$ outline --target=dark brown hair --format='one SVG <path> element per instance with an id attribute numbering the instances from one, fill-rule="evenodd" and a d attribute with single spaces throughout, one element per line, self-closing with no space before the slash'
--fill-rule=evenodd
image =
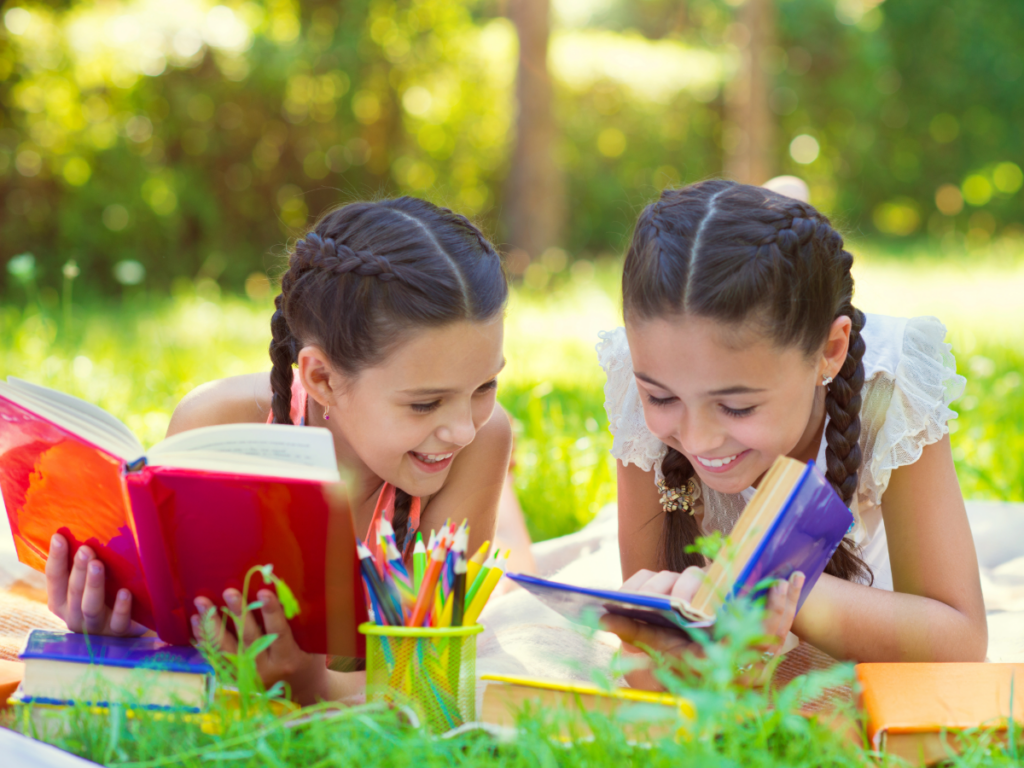
<path id="1" fill-rule="evenodd" d="M 862 453 L 859 447 L 861 392 L 864 381 L 863 314 L 852 305 L 853 281 L 850 271 L 853 258 L 829 220 L 808 204 L 761 188 L 715 179 L 664 193 L 641 213 L 624 263 L 623 302 L 625 318 L 650 319 L 671 315 L 691 314 L 732 324 L 754 320 L 769 339 L 780 346 L 797 346 L 810 356 L 818 352 L 827 339 L 833 320 L 846 315 L 853 321 L 848 353 L 840 372 L 827 389 L 826 476 L 847 506 L 855 495 Z M 704 565 L 702 556 L 684 551 L 700 533 L 694 516 L 678 511 L 663 514 L 663 566 L 679 572 L 689 565 Z M 847 537 L 826 567 L 826 572 L 847 580 L 873 577 L 869 568 L 857 555 L 854 543 Z M 695 472 L 688 459 L 670 446 L 662 466 L 669 487 L 681 487 Z"/>
<path id="2" fill-rule="evenodd" d="M 404 197 L 398 199 L 345 205 L 325 215 L 291 251 L 271 322 L 272 406 L 275 423 L 291 424 L 290 410 L 293 369 L 299 349 L 308 344 L 320 345 L 334 366 L 350 376 L 381 363 L 412 329 L 443 326 L 460 320 L 483 321 L 496 317 L 505 307 L 509 289 L 497 252 L 477 228 L 462 216 L 419 199 Z M 394 525 L 399 544 L 405 540 L 410 496 L 399 488 Z"/>

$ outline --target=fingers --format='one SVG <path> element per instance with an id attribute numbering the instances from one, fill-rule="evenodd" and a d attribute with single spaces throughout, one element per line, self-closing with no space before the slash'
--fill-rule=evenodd
<path id="1" fill-rule="evenodd" d="M 642 585 L 651 579 L 657 573 L 645 569 L 641 569 L 635 573 L 628 579 L 623 584 L 621 589 L 631 591 L 639 591 Z"/>
<path id="2" fill-rule="evenodd" d="M 89 563 L 96 557 L 89 547 L 82 546 L 75 555 L 68 583 L 67 614 L 64 618 L 69 628 L 73 631 L 82 631 L 84 624 L 82 612 L 82 603 L 86 587 L 88 568 Z"/>
<path id="3" fill-rule="evenodd" d="M 109 620 L 109 630 L 111 634 L 122 635 L 135 634 L 134 627 L 131 617 L 132 597 L 130 592 L 126 589 L 121 588 L 117 593 L 112 611 Z"/>
<path id="4" fill-rule="evenodd" d="M 265 632 L 269 634 L 277 634 L 275 645 L 278 650 L 288 645 L 297 647 L 294 641 L 290 626 L 278 598 L 272 590 L 260 590 L 256 595 L 263 605 L 262 610 Z"/>
<path id="5" fill-rule="evenodd" d="M 65 539 L 59 534 L 54 534 L 51 539 L 48 555 L 45 565 L 45 569 L 47 596 L 47 603 L 49 610 L 64 620 L 67 612 L 69 575 L 68 556 L 69 548 Z"/>
<path id="6" fill-rule="evenodd" d="M 675 581 L 670 592 L 671 597 L 684 600 L 688 602 L 692 601 L 698 590 L 707 577 L 705 573 L 701 568 L 694 566 L 690 566 L 683 571 Z"/>
<path id="7" fill-rule="evenodd" d="M 250 645 L 258 639 L 263 634 L 256 620 L 255 611 L 247 611 L 242 629 L 242 640 L 246 646 Z M 243 605 L 242 595 L 237 589 L 229 589 L 224 591 L 223 596 L 226 604 L 231 613 L 238 617 L 242 615 Z"/>
<path id="8" fill-rule="evenodd" d="M 91 634 L 103 634 L 106 623 L 105 588 L 105 576 L 103 563 L 99 560 L 94 558 L 87 565 L 85 587 L 81 602 L 81 610 L 84 631 Z"/>
<path id="9" fill-rule="evenodd" d="M 227 629 L 227 618 L 218 611 L 215 605 L 210 599 L 203 597 L 197 597 L 194 602 L 198 613 L 192 616 L 191 620 L 194 636 L 200 640 L 208 639 L 224 653 L 237 653 L 237 640 Z"/>
<path id="10" fill-rule="evenodd" d="M 779 581 L 770 589 L 767 602 L 767 611 L 764 623 L 765 633 L 779 640 L 784 639 L 792 626 L 804 581 L 804 575 L 799 572 L 794 572 L 788 581 Z"/>

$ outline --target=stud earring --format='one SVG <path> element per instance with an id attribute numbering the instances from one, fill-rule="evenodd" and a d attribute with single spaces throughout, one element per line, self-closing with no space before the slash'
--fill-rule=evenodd
<path id="1" fill-rule="evenodd" d="M 822 385 L 827 387 L 833 380 L 833 377 L 829 376 L 824 376 L 823 374 L 822 381 Z"/>
<path id="2" fill-rule="evenodd" d="M 328 405 L 324 407 L 324 411 L 323 416 L 324 420 L 329 420 L 329 410 L 330 406 Z"/>

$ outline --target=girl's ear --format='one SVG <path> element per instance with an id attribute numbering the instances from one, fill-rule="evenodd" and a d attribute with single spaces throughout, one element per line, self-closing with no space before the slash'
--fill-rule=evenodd
<path id="1" fill-rule="evenodd" d="M 341 384 L 340 374 L 334 369 L 325 353 L 318 345 L 307 345 L 300 350 L 297 357 L 298 370 L 297 374 L 308 395 L 322 406 L 328 406 L 334 404 L 338 395 Z"/>
<path id="2" fill-rule="evenodd" d="M 849 346 L 852 323 L 851 318 L 845 315 L 841 315 L 834 320 L 830 328 L 829 335 L 825 345 L 819 371 L 819 378 L 824 377 L 836 378 L 838 374 L 846 360 Z"/>

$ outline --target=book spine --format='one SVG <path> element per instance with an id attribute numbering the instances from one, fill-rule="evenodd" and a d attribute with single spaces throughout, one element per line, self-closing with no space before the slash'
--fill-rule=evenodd
<path id="1" fill-rule="evenodd" d="M 153 606 L 154 628 L 161 640 L 176 645 L 187 645 L 192 643 L 191 627 L 189 617 L 192 612 L 176 586 L 165 543 L 166 538 L 162 529 L 159 505 L 173 503 L 173 492 L 164 489 L 150 467 L 144 466 L 136 471 L 123 472 L 126 501 L 131 512 L 130 517 L 135 535 L 144 574 Z"/>
<path id="2" fill-rule="evenodd" d="M 734 598 L 751 588 L 753 584 L 748 582 L 757 565 L 764 554 L 769 543 L 776 534 L 792 505 L 813 472 L 813 464 L 809 463 L 804 469 L 798 480 L 793 487 L 770 526 L 745 564 L 741 572 L 735 580 L 729 597 Z M 810 591 L 806 589 L 805 594 Z"/>

